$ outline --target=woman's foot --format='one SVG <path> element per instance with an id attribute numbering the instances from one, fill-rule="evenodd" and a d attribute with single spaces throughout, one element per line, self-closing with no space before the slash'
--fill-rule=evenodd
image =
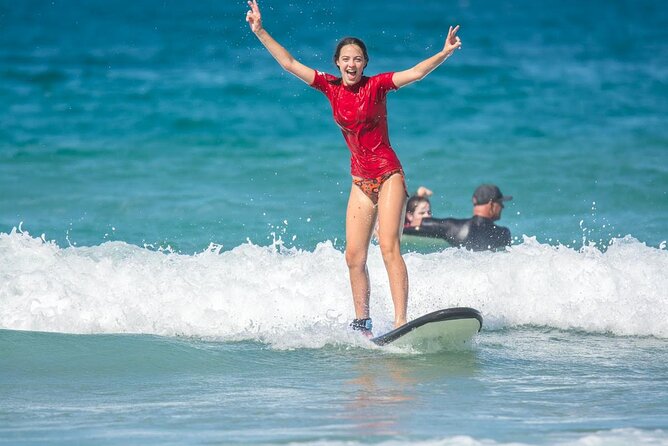
<path id="1" fill-rule="evenodd" d="M 367 318 L 363 319 L 355 319 L 351 322 L 350 326 L 353 331 L 358 331 L 362 334 L 369 339 L 373 337 L 372 328 L 372 322 L 371 318 Z"/>

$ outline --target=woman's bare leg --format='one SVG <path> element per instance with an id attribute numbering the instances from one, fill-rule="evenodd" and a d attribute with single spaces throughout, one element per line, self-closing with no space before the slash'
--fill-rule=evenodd
<path id="1" fill-rule="evenodd" d="M 403 228 L 403 222 L 406 205 L 406 198 L 404 180 L 401 174 L 395 174 L 385 181 L 380 189 L 378 205 L 378 231 L 379 243 L 389 280 L 395 313 L 394 326 L 399 327 L 407 322 L 406 318 L 408 295 L 408 280 L 407 269 L 400 250 L 400 239 Z"/>
<path id="2" fill-rule="evenodd" d="M 377 214 L 376 208 L 368 197 L 356 185 L 352 185 L 348 205 L 346 217 L 346 249 L 345 256 L 348 267 L 356 317 L 358 319 L 364 319 L 369 317 L 370 282 L 367 267 L 368 250 Z"/>

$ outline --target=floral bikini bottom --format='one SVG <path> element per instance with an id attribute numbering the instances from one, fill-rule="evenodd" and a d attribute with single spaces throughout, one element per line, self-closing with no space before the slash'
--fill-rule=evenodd
<path id="1" fill-rule="evenodd" d="M 370 179 L 353 177 L 353 183 L 362 190 L 363 193 L 368 196 L 375 206 L 378 202 L 378 198 L 380 189 L 383 183 L 388 180 L 392 176 L 396 174 L 401 175 L 405 193 L 408 196 L 404 173 L 401 169 L 397 169 L 386 173 L 379 177 Z"/>

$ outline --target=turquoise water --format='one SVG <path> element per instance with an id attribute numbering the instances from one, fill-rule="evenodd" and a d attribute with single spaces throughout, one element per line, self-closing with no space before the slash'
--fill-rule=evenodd
<path id="1" fill-rule="evenodd" d="M 446 307 L 471 306 L 483 312 L 484 328 L 467 350 L 437 354 L 374 348 L 345 330 L 353 314 L 344 259 L 344 211 L 350 186 L 347 150 L 324 97 L 282 71 L 247 29 L 244 2 L 0 1 L 0 357 L 0 444 L 559 444 L 668 444 L 668 277 L 668 44 L 668 11 L 660 1 L 568 2 L 493 1 L 365 3 L 262 2 L 265 26 L 304 63 L 332 73 L 331 52 L 339 37 L 353 33 L 368 42 L 371 73 L 407 68 L 438 50 L 449 24 L 460 23 L 463 48 L 425 80 L 388 96 L 390 138 L 406 170 L 409 190 L 423 184 L 435 191 L 432 202 L 436 217 L 469 216 L 471 191 L 481 182 L 494 182 L 513 197 L 500 222 L 512 230 L 514 245 L 504 253 L 472 253 L 428 243 L 408 243 L 405 256 L 411 279 L 409 317 Z M 379 249 L 372 245 L 369 263 L 375 330 L 389 330 L 393 313 Z"/>
<path id="2" fill-rule="evenodd" d="M 666 444 L 664 403 L 668 390 L 664 341 L 653 339 L 628 339 L 544 329 L 527 328 L 486 334 L 473 351 L 421 356 L 388 354 L 336 344 L 314 349 L 268 351 L 265 345 L 252 342 L 226 343 L 130 335 L 69 335 L 34 333 L 0 332 L 0 338 L 8 348 L 12 365 L 3 370 L 3 399 L 0 410 L 6 422 L 1 429 L 6 444 L 82 443 L 95 444 L 428 444 L 640 444 Z M 630 364 L 646 363 L 639 369 Z"/>

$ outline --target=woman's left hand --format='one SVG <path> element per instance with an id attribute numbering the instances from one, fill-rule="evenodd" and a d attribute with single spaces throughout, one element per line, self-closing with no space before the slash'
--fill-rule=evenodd
<path id="1" fill-rule="evenodd" d="M 444 48 L 444 52 L 449 55 L 457 49 L 461 49 L 461 42 L 460 38 L 456 34 L 459 29 L 459 24 L 453 28 L 452 26 L 449 27 L 449 31 L 445 43 Z"/>
<path id="2" fill-rule="evenodd" d="M 262 28 L 262 20 L 260 10 L 258 5 L 257 0 L 247 1 L 250 10 L 246 13 L 246 20 L 249 24 L 252 31 L 257 34 Z"/>

